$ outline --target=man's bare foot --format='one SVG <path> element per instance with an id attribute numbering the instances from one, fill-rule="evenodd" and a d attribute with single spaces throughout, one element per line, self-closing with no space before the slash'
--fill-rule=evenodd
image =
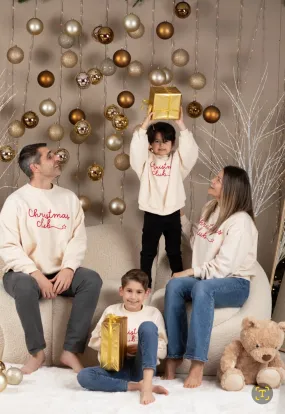
<path id="1" fill-rule="evenodd" d="M 155 401 L 155 396 L 154 398 L 153 393 L 160 394 L 168 395 L 170 393 L 164 387 L 160 386 L 153 386 L 152 384 L 150 388 L 148 385 L 144 384 L 144 380 L 139 382 L 140 386 L 140 403 L 144 405 L 147 405 Z"/>
<path id="2" fill-rule="evenodd" d="M 74 371 L 74 372 L 78 373 L 84 368 L 82 364 L 80 362 L 76 354 L 73 353 L 68 351 L 64 350 L 60 358 L 60 362 L 65 365 L 73 369 Z"/>
<path id="3" fill-rule="evenodd" d="M 165 373 L 164 374 L 161 378 L 163 380 L 171 380 L 175 379 L 176 375 L 176 369 L 180 366 L 183 361 L 183 359 L 173 359 L 167 358 L 169 359 L 166 359 L 165 369 Z"/>
<path id="4" fill-rule="evenodd" d="M 204 362 L 198 361 L 194 361 L 194 359 L 191 363 L 189 374 L 185 380 L 184 383 L 184 388 L 195 388 L 201 385 L 203 376 L 204 364 Z"/>
<path id="5" fill-rule="evenodd" d="M 21 370 L 23 373 L 24 374 L 31 374 L 31 373 L 36 371 L 37 370 L 41 367 L 45 360 L 45 355 L 43 349 L 36 354 L 30 356 L 28 361 L 21 369 Z"/>

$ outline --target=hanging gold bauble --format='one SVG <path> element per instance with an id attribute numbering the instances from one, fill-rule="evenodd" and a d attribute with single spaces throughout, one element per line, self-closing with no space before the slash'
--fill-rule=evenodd
<path id="1" fill-rule="evenodd" d="M 189 79 L 189 81 L 190 85 L 193 89 L 198 90 L 202 89 L 206 84 L 206 77 L 201 73 L 197 72 L 197 73 L 192 74 Z"/>
<path id="2" fill-rule="evenodd" d="M 3 372 L 0 372 L 0 393 L 6 389 L 7 385 L 7 381 L 6 377 Z"/>
<path id="3" fill-rule="evenodd" d="M 89 198 L 83 195 L 78 197 L 82 208 L 84 212 L 85 212 L 90 209 L 91 205 L 91 202 Z"/>
<path id="4" fill-rule="evenodd" d="M 143 24 L 141 23 L 139 27 L 136 31 L 131 31 L 133 32 L 128 31 L 127 33 L 131 38 L 136 39 L 140 38 L 144 35 L 145 31 L 145 28 Z"/>
<path id="5" fill-rule="evenodd" d="M 87 89 L 90 85 L 91 84 L 89 76 L 86 72 L 80 72 L 76 77 L 76 82 L 79 88 L 83 89 Z"/>
<path id="6" fill-rule="evenodd" d="M 6 377 L 8 384 L 13 385 L 19 385 L 21 382 L 23 378 L 23 374 L 21 370 L 20 369 L 15 367 L 12 367 L 8 369 L 6 373 Z"/>
<path id="7" fill-rule="evenodd" d="M 8 128 L 8 132 L 11 137 L 15 138 L 19 138 L 23 136 L 25 132 L 25 126 L 22 122 L 18 120 L 15 120 L 11 122 Z"/>
<path id="8" fill-rule="evenodd" d="M 118 114 L 113 117 L 112 122 L 113 127 L 118 131 L 121 131 L 127 128 L 129 123 L 128 118 L 123 114 Z"/>
<path id="9" fill-rule="evenodd" d="M 88 137 L 88 135 L 79 135 L 74 131 L 76 130 L 72 130 L 70 133 L 70 140 L 75 144 L 79 145 L 86 141 L 86 140 Z M 83 121 L 78 121 L 81 122 Z"/>
<path id="10" fill-rule="evenodd" d="M 61 124 L 56 123 L 52 125 L 48 128 L 48 135 L 49 139 L 50 139 L 55 142 L 60 141 L 64 136 L 64 129 Z"/>
<path id="11" fill-rule="evenodd" d="M 117 51 L 116 51 L 113 56 L 113 60 L 116 66 L 121 67 L 121 68 L 126 67 L 130 64 L 131 60 L 131 56 L 129 52 L 127 50 L 121 49 Z"/>
<path id="12" fill-rule="evenodd" d="M 39 85 L 45 88 L 49 88 L 50 87 L 54 84 L 55 78 L 52 72 L 48 71 L 49 70 L 45 70 L 41 72 L 40 72 L 37 78 Z"/>
<path id="13" fill-rule="evenodd" d="M 156 86 L 160 86 L 166 83 L 166 76 L 163 70 L 157 69 L 153 70 L 149 73 L 149 79 L 152 85 Z"/>
<path id="14" fill-rule="evenodd" d="M 138 30 L 141 23 L 139 17 L 136 15 L 132 13 L 130 13 L 124 17 L 124 23 L 123 21 L 124 27 L 128 32 L 133 32 Z"/>
<path id="15" fill-rule="evenodd" d="M 195 118 L 199 117 L 202 113 L 203 109 L 202 105 L 198 102 L 197 101 L 193 101 L 189 103 L 187 107 L 187 113 L 191 118 Z"/>
<path id="16" fill-rule="evenodd" d="M 171 83 L 171 82 L 173 79 L 173 72 L 169 69 L 165 67 L 165 68 L 162 69 L 162 70 L 165 75 L 165 84 L 167 84 Z"/>
<path id="17" fill-rule="evenodd" d="M 80 36 L 82 32 L 82 27 L 80 23 L 76 20 L 72 19 L 72 20 L 67 21 L 64 26 L 65 33 L 72 37 Z"/>
<path id="18" fill-rule="evenodd" d="M 203 112 L 203 117 L 206 122 L 211 123 L 215 123 L 219 120 L 221 115 L 220 111 L 216 106 L 212 105 L 206 107 Z"/>
<path id="19" fill-rule="evenodd" d="M 40 109 L 41 114 L 48 117 L 54 115 L 54 114 L 56 111 L 56 105 L 54 101 L 49 98 L 42 101 L 39 106 L 39 111 Z"/>
<path id="20" fill-rule="evenodd" d="M 30 128 L 30 129 L 35 127 L 38 125 L 39 119 L 36 113 L 32 111 L 28 111 L 24 113 L 22 117 L 22 121 L 26 128 Z"/>
<path id="21" fill-rule="evenodd" d="M 120 110 L 119 107 L 113 104 L 108 106 L 107 106 L 105 110 L 104 115 L 105 116 L 107 120 L 112 121 L 113 117 L 120 114 Z"/>
<path id="22" fill-rule="evenodd" d="M 61 62 L 63 66 L 67 68 L 71 68 L 75 67 L 78 61 L 78 57 L 76 53 L 70 50 L 64 52 L 61 57 Z"/>
<path id="23" fill-rule="evenodd" d="M 116 72 L 117 68 L 112 59 L 108 58 L 107 58 L 105 59 L 104 59 L 101 65 L 100 69 L 103 75 L 106 76 L 111 76 Z"/>
<path id="24" fill-rule="evenodd" d="M 69 114 L 69 119 L 70 123 L 74 125 L 79 121 L 85 119 L 86 117 L 85 113 L 80 109 L 78 108 L 71 110 Z"/>
<path id="25" fill-rule="evenodd" d="M 0 360 L 0 372 L 3 371 L 7 370 L 6 369 L 6 367 L 3 361 Z"/>
<path id="26" fill-rule="evenodd" d="M 191 9 L 190 5 L 186 2 L 182 1 L 184 2 L 180 2 L 175 5 L 175 9 L 174 10 L 177 17 L 183 19 L 188 17 L 191 13 Z"/>
<path id="27" fill-rule="evenodd" d="M 84 137 L 88 137 L 91 133 L 92 131 L 91 126 L 89 122 L 85 120 L 81 120 L 76 123 L 74 127 L 74 130 L 76 134 Z"/>
<path id="28" fill-rule="evenodd" d="M 28 32 L 32 35 L 38 35 L 41 33 L 42 33 L 44 27 L 43 23 L 40 19 L 36 18 L 32 18 L 27 22 L 26 27 Z"/>
<path id="29" fill-rule="evenodd" d="M 159 23 L 156 29 L 156 34 L 157 32 L 158 37 L 164 40 L 170 39 L 173 36 L 174 32 L 174 26 L 169 22 L 166 21 Z"/>
<path id="30" fill-rule="evenodd" d="M 114 164 L 117 169 L 121 171 L 126 171 L 129 167 L 130 169 L 130 158 L 128 154 L 123 153 L 117 155 L 114 160 Z"/>
<path id="31" fill-rule="evenodd" d="M 69 161 L 70 157 L 70 156 L 69 152 L 65 149 L 63 148 L 59 148 L 59 149 L 55 151 L 55 156 L 56 154 L 59 158 L 59 162 L 62 164 L 66 164 Z"/>
<path id="32" fill-rule="evenodd" d="M 24 51 L 19 47 L 15 45 L 8 50 L 7 54 L 7 58 L 11 64 L 18 64 L 22 62 L 24 58 Z"/>
<path id="33" fill-rule="evenodd" d="M 118 95 L 117 100 L 118 104 L 123 108 L 125 109 L 129 108 L 134 104 L 135 100 L 135 98 L 132 92 L 128 91 L 123 91 Z"/>
<path id="34" fill-rule="evenodd" d="M 88 70 L 87 74 L 89 77 L 90 81 L 92 85 L 96 85 L 100 83 L 103 78 L 103 75 L 101 71 L 97 68 L 92 68 Z"/>
<path id="35" fill-rule="evenodd" d="M 93 181 L 98 181 L 102 178 L 104 174 L 104 170 L 102 166 L 99 165 L 94 163 L 94 164 L 89 167 L 88 170 L 88 177 Z"/>
<path id="36" fill-rule="evenodd" d="M 110 44 L 114 39 L 114 33 L 112 29 L 110 27 L 99 25 L 92 31 L 92 37 L 98 42 L 104 45 Z"/>
<path id="37" fill-rule="evenodd" d="M 74 42 L 74 38 L 65 33 L 61 33 L 58 39 L 58 42 L 61 47 L 65 49 L 69 49 L 73 46 Z"/>
<path id="38" fill-rule="evenodd" d="M 189 56 L 188 52 L 184 49 L 178 49 L 174 51 L 172 55 L 172 61 L 175 66 L 182 67 L 186 65 L 189 61 Z"/>
<path id="39" fill-rule="evenodd" d="M 128 74 L 129 76 L 134 77 L 138 77 L 142 75 L 144 71 L 144 68 L 142 63 L 138 61 L 132 61 L 127 68 Z"/>
<path id="40" fill-rule="evenodd" d="M 119 198 L 115 198 L 111 200 L 109 204 L 109 209 L 111 213 L 115 215 L 119 215 L 123 214 L 126 209 L 126 205 L 124 201 L 125 200 L 123 200 Z"/>
<path id="41" fill-rule="evenodd" d="M 0 157 L 1 161 L 5 162 L 9 162 L 13 160 L 15 156 L 16 155 L 15 150 L 13 150 L 11 146 L 7 145 L 0 147 Z"/>
<path id="42" fill-rule="evenodd" d="M 122 147 L 123 143 L 123 137 L 115 134 L 111 134 L 113 135 L 108 136 L 106 140 L 106 145 L 108 149 L 112 151 L 116 151 L 120 149 Z"/>

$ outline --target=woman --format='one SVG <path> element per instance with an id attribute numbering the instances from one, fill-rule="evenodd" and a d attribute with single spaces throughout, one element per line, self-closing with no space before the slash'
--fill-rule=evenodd
<path id="1" fill-rule="evenodd" d="M 214 315 L 214 308 L 233 307 L 241 307 L 249 297 L 250 277 L 254 275 L 254 269 L 256 262 L 258 233 L 254 223 L 254 218 L 250 183 L 246 171 L 238 167 L 226 166 L 212 181 L 207 193 L 215 198 L 203 208 L 201 220 L 192 230 L 191 245 L 193 253 L 192 260 L 192 268 L 174 274 L 172 279 L 167 283 L 165 299 L 165 319 L 168 338 L 168 354 L 164 379 L 174 379 L 176 368 L 182 363 L 183 357 L 192 361 L 189 374 L 184 383 L 184 387 L 193 388 L 201 385 L 203 374 L 204 364 L 207 358 Z M 192 301 L 192 311 L 189 329 L 187 328 L 186 301 Z M 182 225 L 184 234 L 190 236 L 190 223 L 182 213 Z"/>

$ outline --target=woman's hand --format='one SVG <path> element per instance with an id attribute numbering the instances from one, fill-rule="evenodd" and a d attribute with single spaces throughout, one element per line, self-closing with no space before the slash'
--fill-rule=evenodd
<path id="1" fill-rule="evenodd" d="M 194 272 L 192 268 L 188 269 L 187 269 L 183 271 L 179 272 L 173 274 L 172 278 L 176 278 L 187 277 L 194 276 Z"/>
<path id="2" fill-rule="evenodd" d="M 186 130 L 187 128 L 184 123 L 183 109 L 181 105 L 180 110 L 180 119 L 175 121 L 181 131 Z"/>
<path id="3" fill-rule="evenodd" d="M 141 128 L 147 130 L 152 120 L 153 114 L 153 112 L 150 112 L 144 120 L 141 126 Z"/>

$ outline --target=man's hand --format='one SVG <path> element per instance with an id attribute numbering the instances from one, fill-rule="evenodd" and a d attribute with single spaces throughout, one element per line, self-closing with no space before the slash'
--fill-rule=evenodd
<path id="1" fill-rule="evenodd" d="M 47 279 L 47 277 L 38 270 L 36 271 L 31 273 L 31 275 L 37 282 L 41 291 L 42 296 L 43 298 L 52 299 L 56 297 L 57 296 L 54 292 L 53 289 L 53 285 L 49 279 Z"/>
<path id="2" fill-rule="evenodd" d="M 136 344 L 132 345 L 128 345 L 127 348 L 127 353 L 131 355 L 135 355 L 137 352 L 138 347 L 137 346 Z"/>
<path id="3" fill-rule="evenodd" d="M 70 286 L 72 282 L 74 274 L 74 270 L 67 268 L 65 268 L 60 271 L 54 278 L 50 280 L 53 284 L 54 282 L 53 288 L 53 292 L 57 295 L 58 295 L 67 290 Z"/>
<path id="4" fill-rule="evenodd" d="M 191 269 L 187 269 L 183 271 L 179 272 L 173 274 L 172 278 L 176 278 L 187 277 L 194 276 L 194 272 L 192 268 Z"/>

